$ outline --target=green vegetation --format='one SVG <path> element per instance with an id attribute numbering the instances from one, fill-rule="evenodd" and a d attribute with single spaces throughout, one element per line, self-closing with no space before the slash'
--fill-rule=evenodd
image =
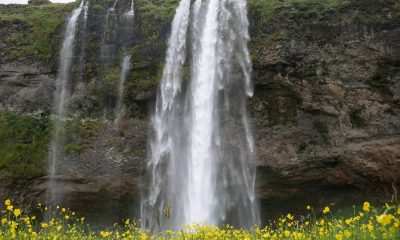
<path id="1" fill-rule="evenodd" d="M 115 223 L 113 227 L 103 230 L 94 228 L 85 222 L 85 218 L 80 216 L 73 211 L 59 206 L 51 208 L 43 207 L 40 203 L 37 207 L 39 212 L 53 216 L 51 220 L 47 221 L 33 215 L 12 205 L 11 201 L 7 199 L 1 212 L 0 239 L 43 239 L 88 240 L 103 239 L 146 240 L 184 240 L 188 239 L 195 240 L 234 240 L 256 240 L 260 239 L 281 240 L 316 240 L 387 239 L 395 240 L 400 238 L 400 208 L 395 205 L 391 206 L 387 205 L 381 208 L 373 208 L 369 202 L 364 202 L 359 209 L 353 208 L 353 212 L 345 215 L 333 212 L 332 206 L 327 206 L 322 209 L 315 209 L 310 206 L 306 207 L 308 214 L 304 216 L 296 216 L 289 213 L 270 223 L 263 228 L 256 226 L 249 230 L 237 229 L 229 225 L 220 227 L 212 226 L 206 226 L 198 224 L 183 226 L 181 231 L 173 231 L 169 230 L 157 233 L 142 229 L 139 222 L 133 222 L 128 219 Z"/>
<path id="2" fill-rule="evenodd" d="M 18 115 L 11 113 L 6 113 L 0 116 L 0 179 L 5 178 L 11 178 L 17 180 L 25 180 L 45 174 L 48 157 L 48 151 L 51 134 L 51 122 L 48 117 L 38 118 L 26 115 Z M 67 134 L 66 139 L 66 143 L 63 150 L 68 154 L 76 152 L 81 152 L 90 141 L 101 134 L 105 128 L 105 123 L 94 120 L 84 120 L 86 121 L 71 120 L 66 123 L 65 129 Z"/>
<path id="3" fill-rule="evenodd" d="M 48 62 L 55 51 L 59 48 L 58 45 L 61 39 L 56 39 L 59 41 L 53 42 L 55 36 L 58 32 L 60 27 L 64 24 L 66 15 L 72 10 L 76 3 L 70 4 L 50 4 L 38 6 L 33 5 L 21 6 L 15 7 L 8 11 L 4 11 L 0 16 L 0 22 L 4 26 L 12 29 L 11 34 L 6 36 L 5 42 L 10 46 L 6 49 L 10 52 L 12 58 L 17 59 L 24 57 L 36 59 L 42 61 Z M 11 28 L 16 27 L 24 29 L 13 29 Z"/>
<path id="4" fill-rule="evenodd" d="M 49 133 L 49 125 L 50 123 L 48 118 L 37 118 L 30 116 L 20 116 L 10 113 L 6 113 L 0 116 L 0 178 L 4 178 L 25 179 L 40 175 L 44 173 L 44 165 L 47 160 Z"/>
<path id="5" fill-rule="evenodd" d="M 165 18 L 172 19 L 176 9 L 180 1 L 181 0 L 176 0 L 156 1 L 147 0 L 143 1 L 139 1 L 137 7 L 141 12 L 144 16 L 151 16 L 160 18 Z"/>
<path id="6" fill-rule="evenodd" d="M 66 122 L 65 129 L 66 136 L 65 137 L 65 141 L 64 152 L 67 154 L 83 151 L 87 145 L 91 143 L 92 140 L 100 135 L 105 130 L 106 126 L 104 122 L 97 120 L 85 120 L 73 119 L 75 120 L 70 120 Z"/>
<path id="7" fill-rule="evenodd" d="M 257 9 L 261 14 L 264 21 L 269 19 L 273 14 L 274 11 L 281 8 L 293 7 L 299 4 L 317 4 L 321 5 L 325 7 L 331 7 L 336 6 L 342 3 L 344 1 L 342 0 L 323 0 L 325 1 L 317 0 L 248 0 L 248 4 L 250 9 Z"/>

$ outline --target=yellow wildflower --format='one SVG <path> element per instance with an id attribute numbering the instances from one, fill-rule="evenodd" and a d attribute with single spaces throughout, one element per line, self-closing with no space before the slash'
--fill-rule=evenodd
<path id="1" fill-rule="evenodd" d="M 390 214 L 383 214 L 379 216 L 377 216 L 377 222 L 384 226 L 389 225 L 391 223 L 393 216 Z"/>
<path id="2" fill-rule="evenodd" d="M 347 238 L 351 237 L 352 233 L 348 230 L 346 229 L 344 232 L 344 236 Z"/>
<path id="3" fill-rule="evenodd" d="M 6 199 L 8 200 L 5 200 L 5 205 L 7 206 L 11 205 L 11 203 L 10 199 Z"/>
<path id="4" fill-rule="evenodd" d="M 21 214 L 21 210 L 19 209 L 15 209 L 14 212 L 13 212 L 16 217 L 20 216 Z"/>
<path id="5" fill-rule="evenodd" d="M 7 206 L 7 210 L 12 211 L 13 210 L 13 206 L 12 205 L 8 205 L 10 206 Z"/>
<path id="6" fill-rule="evenodd" d="M 311 206 L 307 206 L 307 210 L 311 210 Z"/>
<path id="7" fill-rule="evenodd" d="M 111 236 L 111 232 L 104 231 L 100 231 L 100 235 L 104 238 L 106 238 Z"/>
<path id="8" fill-rule="evenodd" d="M 6 218 L 2 218 L 1 221 L 2 226 L 3 225 L 7 223 L 7 219 Z"/>
<path id="9" fill-rule="evenodd" d="M 19 224 L 13 221 L 10 221 L 9 224 L 11 229 L 16 229 L 18 225 Z"/>
<path id="10" fill-rule="evenodd" d="M 294 216 L 289 213 L 287 216 L 287 217 L 289 220 L 293 220 L 294 218 Z"/>
<path id="11" fill-rule="evenodd" d="M 41 227 L 44 228 L 48 228 L 50 226 L 46 223 L 41 223 Z"/>
<path id="12" fill-rule="evenodd" d="M 363 210 L 366 212 L 369 212 L 371 207 L 369 202 L 364 202 L 363 206 Z"/>
<path id="13" fill-rule="evenodd" d="M 368 224 L 367 225 L 368 230 L 371 234 L 373 232 L 374 228 L 374 226 L 370 223 Z"/>
<path id="14" fill-rule="evenodd" d="M 323 209 L 323 213 L 326 214 L 330 212 L 330 208 L 328 206 Z"/>
<path id="15" fill-rule="evenodd" d="M 64 208 L 62 208 L 62 212 L 65 212 L 67 210 Z"/>
<path id="16" fill-rule="evenodd" d="M 342 240 L 343 238 L 344 237 L 340 234 L 338 234 L 335 236 L 336 240 Z"/>
<path id="17" fill-rule="evenodd" d="M 290 235 L 290 231 L 286 230 L 284 232 L 285 237 L 289 237 Z"/>

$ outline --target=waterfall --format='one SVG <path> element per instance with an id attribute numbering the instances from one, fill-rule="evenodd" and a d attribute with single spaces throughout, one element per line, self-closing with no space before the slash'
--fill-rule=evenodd
<path id="1" fill-rule="evenodd" d="M 131 62 L 131 57 L 130 55 L 125 57 L 124 58 L 121 64 L 121 71 L 119 83 L 118 88 L 118 94 L 117 103 L 115 109 L 115 113 L 114 126 L 117 127 L 122 115 L 123 102 L 125 87 L 125 82 L 128 74 L 130 70 Z"/>
<path id="2" fill-rule="evenodd" d="M 53 204 L 56 200 L 55 191 L 55 178 L 57 175 L 57 168 L 64 157 L 63 141 L 64 123 L 66 115 L 66 106 L 68 102 L 70 93 L 69 89 L 70 87 L 70 77 L 71 65 L 73 56 L 75 39 L 79 17 L 82 11 L 85 7 L 84 0 L 82 0 L 79 7 L 73 10 L 72 14 L 68 20 L 60 53 L 60 59 L 58 75 L 56 80 L 55 103 L 55 123 L 49 151 L 49 165 L 50 185 L 48 191 L 48 198 L 47 200 L 49 204 Z"/>
<path id="3" fill-rule="evenodd" d="M 105 68 L 108 68 L 110 64 L 114 62 L 114 60 L 115 46 L 114 46 L 116 38 L 116 34 L 115 29 L 116 29 L 118 25 L 118 21 L 116 12 L 115 8 L 119 0 L 115 0 L 115 1 L 112 6 L 108 8 L 105 20 L 105 25 L 102 39 L 101 48 L 101 55 Z"/>
<path id="4" fill-rule="evenodd" d="M 83 7 L 83 25 L 81 30 L 82 34 L 81 39 L 78 39 L 83 43 L 81 44 L 80 45 L 80 49 L 79 58 L 80 56 L 79 63 L 79 80 L 82 80 L 83 72 L 85 63 L 84 61 L 85 57 L 85 53 L 87 32 L 87 22 L 89 7 L 89 1 L 86 1 Z"/>
<path id="5" fill-rule="evenodd" d="M 133 22 L 134 14 L 134 1 L 132 0 L 131 3 L 130 10 L 125 14 L 126 16 L 126 20 L 127 18 L 128 23 L 132 23 Z"/>
<path id="6" fill-rule="evenodd" d="M 114 111 L 115 118 L 114 119 L 114 129 L 118 130 L 118 126 L 120 119 L 121 121 L 123 106 L 123 102 L 125 87 L 125 82 L 128 74 L 131 68 L 131 55 L 126 55 L 123 59 L 121 63 L 121 70 L 119 82 L 118 87 L 118 93 L 116 105 Z M 129 11 L 124 14 L 126 17 L 126 28 L 122 32 L 120 38 L 124 39 L 124 43 L 122 48 L 125 53 L 129 47 L 132 40 L 132 34 L 133 36 L 132 28 L 134 17 L 134 1 L 132 0 Z"/>
<path id="7" fill-rule="evenodd" d="M 181 0 L 172 23 L 172 29 L 163 74 L 157 99 L 155 112 L 152 119 L 153 131 L 150 141 L 151 154 L 149 161 L 149 170 L 151 181 L 149 193 L 142 202 L 142 225 L 156 230 L 163 229 L 181 229 L 184 224 L 200 223 L 210 225 L 231 224 L 237 227 L 249 228 L 260 222 L 254 190 L 255 170 L 251 165 L 255 157 L 255 149 L 246 112 L 246 99 L 253 94 L 251 82 L 251 63 L 247 45 L 249 40 L 247 13 L 247 5 L 245 0 L 196 0 L 191 4 L 191 0 Z M 191 75 L 189 79 L 183 79 L 183 69 L 187 55 L 187 49 L 191 54 Z M 191 48 L 186 46 L 190 32 Z"/>
<path id="8" fill-rule="evenodd" d="M 156 102 L 156 107 L 152 122 L 154 130 L 154 137 L 150 140 L 151 156 L 149 163 L 149 171 L 152 177 L 149 194 L 142 202 L 141 211 L 142 223 L 143 227 L 157 229 L 160 223 L 164 229 L 173 228 L 183 216 L 183 200 L 177 191 L 186 182 L 181 182 L 184 178 L 183 173 L 177 167 L 171 166 L 179 162 L 179 158 L 184 165 L 183 159 L 187 155 L 183 152 L 187 149 L 180 147 L 179 143 L 181 135 L 185 128 L 181 128 L 182 131 L 178 131 L 174 132 L 179 126 L 183 127 L 183 119 L 178 117 L 182 112 L 183 106 L 175 104 L 177 95 L 180 91 L 182 79 L 182 72 L 186 57 L 187 32 L 189 23 L 190 0 L 182 0 L 177 9 L 172 24 L 172 30 L 170 35 L 161 84 Z M 166 221 L 170 219 L 162 218 L 163 212 L 169 215 L 169 205 L 174 198 L 174 206 L 181 207 L 172 217 L 177 220 Z M 177 177 L 168 177 L 173 175 Z"/>

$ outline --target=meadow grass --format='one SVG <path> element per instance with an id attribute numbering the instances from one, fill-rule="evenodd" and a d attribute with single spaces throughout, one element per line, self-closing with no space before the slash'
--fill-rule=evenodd
<path id="1" fill-rule="evenodd" d="M 288 214 L 274 221 L 262 228 L 256 226 L 250 230 L 238 229 L 228 225 L 223 227 L 207 226 L 198 224 L 189 226 L 183 226 L 183 231 L 167 231 L 156 233 L 140 228 L 140 222 L 131 222 L 128 218 L 120 223 L 115 223 L 113 227 L 102 230 L 91 230 L 90 225 L 85 222 L 85 218 L 68 209 L 57 206 L 51 210 L 39 204 L 38 207 L 43 215 L 52 216 L 47 220 L 37 220 L 44 217 L 31 215 L 20 209 L 13 206 L 10 200 L 6 200 L 1 215 L 0 239 L 122 239 L 194 239 L 208 239 L 235 239 L 239 240 L 248 239 L 293 239 L 297 240 L 316 239 L 331 239 L 335 240 L 352 239 L 400 239 L 400 208 L 388 205 L 381 208 L 373 208 L 368 201 L 364 203 L 360 211 L 356 211 L 349 217 L 335 215 L 328 206 L 321 211 L 315 211 L 311 206 L 307 206 L 308 215 L 298 216 Z"/>

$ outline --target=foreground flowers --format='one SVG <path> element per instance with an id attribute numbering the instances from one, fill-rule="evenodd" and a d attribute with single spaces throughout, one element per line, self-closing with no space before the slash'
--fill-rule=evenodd
<path id="1" fill-rule="evenodd" d="M 274 239 L 278 240 L 283 239 L 305 240 L 324 239 L 340 240 L 349 239 L 400 239 L 400 208 L 387 205 L 383 208 L 373 208 L 370 203 L 366 202 L 360 207 L 360 211 L 353 210 L 353 214 L 347 217 L 335 215 L 335 209 L 328 206 L 318 211 L 314 210 L 311 206 L 307 206 L 308 214 L 304 216 L 296 216 L 292 214 L 288 214 L 271 223 L 264 228 L 255 227 L 250 230 L 236 229 L 231 226 L 227 226 L 220 228 L 213 226 L 194 225 L 190 226 L 184 226 L 182 231 L 170 231 L 154 234 L 147 230 L 142 230 L 137 222 L 131 222 L 128 218 L 119 224 L 115 223 L 114 227 L 97 231 L 91 231 L 89 225 L 85 223 L 83 217 L 79 217 L 72 211 L 58 206 L 52 210 L 38 206 L 41 211 L 51 217 L 48 221 L 38 221 L 36 216 L 30 215 L 20 209 L 13 206 L 11 200 L 6 200 L 1 214 L 0 239 L 83 239 L 139 239 L 143 240 L 152 239 L 214 239 L 218 240 L 233 239 Z"/>

